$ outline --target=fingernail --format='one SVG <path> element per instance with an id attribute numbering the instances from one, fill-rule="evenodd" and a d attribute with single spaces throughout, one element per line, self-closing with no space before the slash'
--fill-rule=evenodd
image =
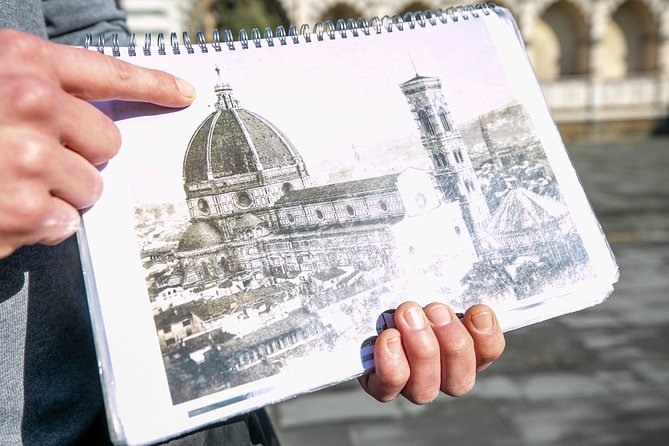
<path id="1" fill-rule="evenodd" d="M 436 326 L 443 326 L 449 323 L 453 319 L 453 315 L 448 307 L 444 305 L 434 305 L 428 310 L 427 315 L 428 319 Z"/>
<path id="2" fill-rule="evenodd" d="M 422 309 L 416 308 L 411 308 L 405 312 L 404 315 L 405 320 L 409 326 L 415 329 L 420 329 L 424 328 L 425 324 L 425 318 Z"/>
<path id="3" fill-rule="evenodd" d="M 194 98 L 196 93 L 194 87 L 188 82 L 182 79 L 178 78 L 176 78 L 176 83 L 180 92 L 185 96 L 188 98 Z"/>
<path id="4" fill-rule="evenodd" d="M 402 351 L 402 346 L 400 337 L 395 337 L 390 339 L 385 343 L 389 352 L 393 355 L 397 355 L 401 353 Z"/>
<path id="5" fill-rule="evenodd" d="M 492 330 L 494 324 L 492 315 L 489 311 L 485 311 L 480 313 L 473 315 L 471 319 L 472 323 L 477 330 L 481 332 L 488 332 Z"/>

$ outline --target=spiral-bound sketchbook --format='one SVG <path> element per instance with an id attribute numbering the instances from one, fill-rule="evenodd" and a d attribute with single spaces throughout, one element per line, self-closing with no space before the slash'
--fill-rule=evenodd
<path id="1" fill-rule="evenodd" d="M 251 410 L 360 375 L 373 367 L 373 338 L 389 319 L 380 316 L 403 301 L 446 302 L 459 312 L 480 301 L 493 307 L 506 331 L 600 303 L 610 294 L 618 273 L 613 256 L 578 181 L 536 81 L 515 23 L 506 9 L 479 5 L 381 19 L 340 21 L 309 28 L 243 33 L 234 41 L 228 31 L 205 44 L 204 36 L 132 41 L 129 47 L 94 48 L 139 65 L 167 71 L 191 82 L 199 93 L 193 105 L 177 112 L 136 104 L 105 103 L 99 105 L 116 119 L 124 138 L 121 153 L 104 168 L 105 192 L 100 202 L 83 215 L 82 255 L 112 436 L 117 443 L 144 444 L 166 439 Z"/>

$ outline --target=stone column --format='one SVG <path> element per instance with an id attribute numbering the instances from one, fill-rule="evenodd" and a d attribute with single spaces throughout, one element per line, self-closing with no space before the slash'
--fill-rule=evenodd
<path id="1" fill-rule="evenodd" d="M 357 2 L 357 5 L 363 15 L 367 13 L 367 19 L 370 19 L 374 17 L 378 17 L 380 18 L 387 14 L 392 14 L 396 13 L 396 2 L 389 2 L 381 0 L 369 0 L 365 1 Z M 393 5 L 390 9 L 388 3 L 392 3 Z"/>
<path id="2" fill-rule="evenodd" d="M 658 79 L 660 84 L 659 91 L 660 100 L 663 107 L 669 108 L 669 9 L 663 8 L 657 17 L 658 21 L 658 36 L 657 61 Z"/>
<path id="3" fill-rule="evenodd" d="M 309 18 L 306 14 L 308 0 L 281 0 L 281 3 L 286 13 L 291 24 L 296 26 L 299 28 L 303 24 L 309 22 Z"/>
<path id="4" fill-rule="evenodd" d="M 528 55 L 532 60 L 534 46 L 533 37 L 534 39 L 534 28 L 537 18 L 538 20 L 536 3 L 532 1 L 524 1 L 515 9 L 512 12 L 516 20 L 525 44 Z"/>
<path id="5" fill-rule="evenodd" d="M 522 35 L 528 48 L 532 41 L 535 23 L 537 19 L 537 9 L 535 3 L 526 1 L 522 3 L 517 11 L 513 11 Z"/>
<path id="6" fill-rule="evenodd" d="M 588 73 L 591 78 L 600 78 L 602 74 L 603 62 L 604 64 L 601 48 L 601 44 L 605 34 L 607 25 L 610 18 L 609 9 L 606 4 L 605 0 L 596 0 L 593 4 L 590 14 L 589 21 L 588 64 Z"/>
<path id="7" fill-rule="evenodd" d="M 603 64 L 602 43 L 608 22 L 610 20 L 609 9 L 605 0 L 595 0 L 592 5 L 588 22 L 589 27 L 588 34 L 588 69 L 587 73 L 590 92 L 589 99 L 589 103 L 587 107 L 587 114 L 590 120 L 597 122 L 599 112 L 602 108 L 602 80 Z"/>

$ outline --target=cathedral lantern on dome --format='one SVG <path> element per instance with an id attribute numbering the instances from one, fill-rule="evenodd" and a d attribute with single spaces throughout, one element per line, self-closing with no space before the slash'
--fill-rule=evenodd
<path id="1" fill-rule="evenodd" d="M 449 108 L 443 95 L 441 80 L 439 78 L 422 76 L 416 73 L 413 78 L 401 84 L 400 87 L 408 103 L 421 137 L 421 142 L 431 160 L 435 177 L 445 202 L 460 202 L 466 225 L 479 254 L 488 250 L 485 228 L 490 218 L 490 211 L 482 192 L 481 187 L 460 134 L 454 124 Z"/>
<path id="2" fill-rule="evenodd" d="M 217 74 L 218 81 L 214 89 L 217 97 L 217 101 L 215 105 L 215 110 L 232 109 L 236 109 L 240 108 L 239 103 L 233 96 L 233 90 L 230 84 L 223 82 L 220 76 L 220 70 L 217 66 L 215 70 Z"/>

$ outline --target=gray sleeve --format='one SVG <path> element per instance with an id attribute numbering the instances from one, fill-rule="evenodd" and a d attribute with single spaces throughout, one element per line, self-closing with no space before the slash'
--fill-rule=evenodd
<path id="1" fill-rule="evenodd" d="M 8 28 L 31 33 L 46 38 L 46 31 L 43 17 L 41 0 L 0 0 L 0 28 Z"/>
<path id="2" fill-rule="evenodd" d="M 83 45 L 86 34 L 90 33 L 95 36 L 103 34 L 108 36 L 112 33 L 118 33 L 123 42 L 129 33 L 125 20 L 125 13 L 118 9 L 114 0 L 42 0 L 42 7 L 48 36 L 52 40 L 62 43 L 73 45 Z"/>

